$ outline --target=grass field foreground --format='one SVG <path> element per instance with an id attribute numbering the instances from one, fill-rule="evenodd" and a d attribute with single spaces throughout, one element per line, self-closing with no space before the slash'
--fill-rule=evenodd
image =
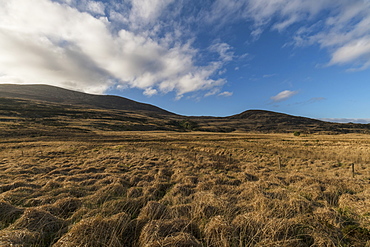
<path id="1" fill-rule="evenodd" d="M 102 132 L 97 134 L 62 139 L 46 137 L 8 137 L 0 141 L 0 246 L 188 246 L 370 246 L 370 139 L 368 135 L 330 135 L 256 134 L 234 133 L 224 134 L 192 132 L 186 133 L 164 132 Z"/>

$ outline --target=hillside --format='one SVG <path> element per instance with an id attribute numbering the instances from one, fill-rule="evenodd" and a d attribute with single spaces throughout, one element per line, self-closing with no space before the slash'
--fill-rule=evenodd
<path id="1" fill-rule="evenodd" d="M 0 86 L 0 130 L 3 130 L 2 135 L 13 135 L 22 133 L 26 135 L 51 135 L 58 135 L 63 134 L 67 136 L 72 134 L 98 131 L 166 130 L 175 131 L 185 131 L 230 132 L 234 131 L 272 133 L 288 133 L 297 131 L 305 133 L 370 133 L 370 125 L 356 124 L 345 124 L 333 123 L 268 111 L 256 110 L 249 110 L 236 115 L 225 117 L 201 117 L 183 116 L 172 113 L 152 105 L 140 103 L 123 97 L 104 95 L 93 95 L 45 85 L 14 85 L 6 84 Z"/>
<path id="2" fill-rule="evenodd" d="M 200 130 L 204 131 L 227 132 L 237 131 L 250 132 L 273 133 L 289 133 L 293 132 L 312 133 L 332 134 L 347 133 L 370 133 L 370 124 L 344 124 L 327 122 L 314 119 L 296 116 L 269 111 L 259 110 L 248 110 L 238 114 L 221 118 L 203 117 L 191 118 L 197 122 Z"/>
<path id="3" fill-rule="evenodd" d="M 52 86 L 44 85 L 24 85 L 0 84 L 0 97 L 14 98 L 36 100 L 75 106 L 83 106 L 92 108 L 111 109 L 123 110 L 142 111 L 150 112 L 169 115 L 176 115 L 174 114 L 155 106 L 134 101 L 123 97 L 108 95 L 95 95 L 74 91 Z"/>

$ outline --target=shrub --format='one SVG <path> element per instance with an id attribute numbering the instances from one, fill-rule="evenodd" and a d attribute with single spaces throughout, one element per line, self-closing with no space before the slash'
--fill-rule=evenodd
<path id="1" fill-rule="evenodd" d="M 294 136 L 300 136 L 301 134 L 301 132 L 297 131 L 295 131 L 294 134 Z"/>

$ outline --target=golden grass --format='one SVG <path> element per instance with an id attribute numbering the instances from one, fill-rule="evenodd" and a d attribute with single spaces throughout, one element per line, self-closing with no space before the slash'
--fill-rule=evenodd
<path id="1" fill-rule="evenodd" d="M 58 247 L 87 246 L 95 247 L 108 246 L 122 246 L 122 241 L 124 240 L 125 234 L 129 225 L 129 216 L 125 213 L 120 213 L 108 218 L 104 218 L 100 216 L 85 219 L 76 224 L 63 236 L 52 246 Z"/>
<path id="2" fill-rule="evenodd" d="M 276 246 L 370 246 L 370 139 L 368 135 L 309 135 L 296 137 L 291 134 L 248 134 L 242 133 L 222 134 L 212 133 L 136 132 L 98 132 L 91 136 L 87 135 L 65 140 L 23 137 L 2 139 L 0 143 L 0 246 L 205 246 L 209 247 Z M 352 174 L 352 162 L 356 170 Z"/>

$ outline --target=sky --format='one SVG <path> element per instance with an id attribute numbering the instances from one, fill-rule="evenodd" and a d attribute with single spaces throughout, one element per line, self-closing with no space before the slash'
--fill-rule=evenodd
<path id="1" fill-rule="evenodd" d="M 48 84 L 88 93 L 117 95 L 138 101 L 155 105 L 178 114 L 196 116 L 228 116 L 252 109 L 267 110 L 330 121 L 370 123 L 370 0 L 205 0 L 199 1 L 189 0 L 0 0 L 0 83 L 35 84 Z"/>

